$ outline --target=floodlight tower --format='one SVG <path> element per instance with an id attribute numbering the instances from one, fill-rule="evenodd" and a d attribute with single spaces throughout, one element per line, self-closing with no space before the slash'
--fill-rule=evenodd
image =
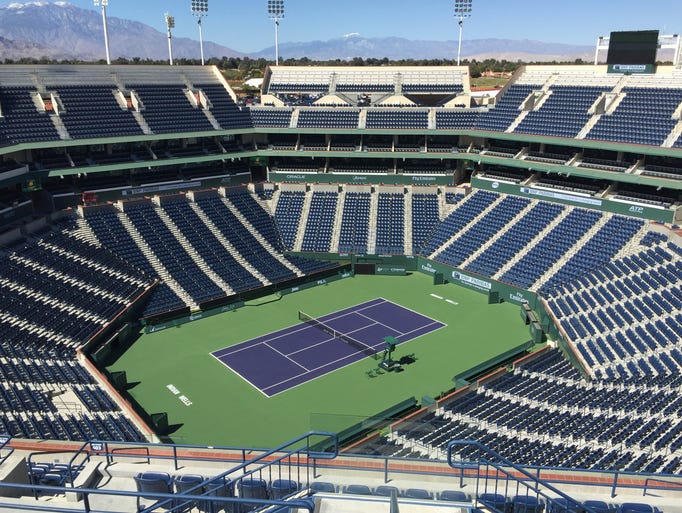
<path id="1" fill-rule="evenodd" d="M 192 0 L 191 5 L 193 15 L 197 18 L 198 22 L 200 42 L 201 60 L 201 64 L 204 65 L 205 64 L 204 55 L 203 40 L 202 21 L 203 17 L 207 16 L 208 10 L 208 0 Z"/>
<path id="2" fill-rule="evenodd" d="M 455 17 L 459 19 L 459 37 L 457 57 L 457 65 L 460 66 L 461 48 L 462 42 L 463 22 L 465 18 L 471 17 L 472 9 L 472 0 L 454 0 L 454 13 Z"/>
<path id="3" fill-rule="evenodd" d="M 275 24 L 275 49 L 276 65 L 280 64 L 279 63 L 279 39 L 278 35 L 279 27 L 279 21 L 284 18 L 285 14 L 284 5 L 284 0 L 268 0 L 268 14 L 270 19 L 274 20 Z"/>
<path id="4" fill-rule="evenodd" d="M 172 67 L 173 63 L 173 58 L 171 38 L 172 38 L 171 30 L 175 27 L 175 18 L 168 13 L 165 13 L 165 20 L 167 28 L 168 47 L 169 53 L 169 63 Z"/>
<path id="5" fill-rule="evenodd" d="M 106 9 L 109 0 L 93 0 L 94 6 L 97 7 L 101 5 L 103 25 L 104 38 L 105 46 L 106 60 L 108 65 L 112 64 L 111 63 L 109 45 L 108 35 L 107 20 Z"/>

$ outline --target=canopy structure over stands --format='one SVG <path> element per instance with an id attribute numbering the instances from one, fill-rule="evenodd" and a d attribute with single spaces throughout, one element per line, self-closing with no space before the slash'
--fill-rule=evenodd
<path id="1" fill-rule="evenodd" d="M 470 93 L 470 86 L 468 68 L 447 66 L 441 67 L 396 67 L 392 66 L 372 67 L 317 67 L 275 66 L 267 68 L 263 85 L 264 104 L 269 98 L 287 94 L 328 95 L 343 95 L 355 101 L 358 94 L 369 94 L 378 96 L 411 95 L 419 95 L 456 96 Z"/>

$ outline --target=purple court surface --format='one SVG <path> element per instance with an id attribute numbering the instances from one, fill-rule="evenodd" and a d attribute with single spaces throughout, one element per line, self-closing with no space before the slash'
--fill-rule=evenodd
<path id="1" fill-rule="evenodd" d="M 210 353 L 217 359 L 265 395 L 270 397 L 367 357 L 363 351 L 315 326 L 305 323 L 299 324 Z M 378 298 L 317 318 L 324 324 L 378 351 L 382 351 L 384 347 L 384 337 L 391 336 L 403 343 L 444 327 L 442 323 L 382 298 Z"/>

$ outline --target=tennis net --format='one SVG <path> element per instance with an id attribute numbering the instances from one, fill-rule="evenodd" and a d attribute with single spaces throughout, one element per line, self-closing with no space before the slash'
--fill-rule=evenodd
<path id="1" fill-rule="evenodd" d="M 309 325 L 317 328 L 332 336 L 334 338 L 339 339 L 345 342 L 359 350 L 364 354 L 373 358 L 378 359 L 377 351 L 371 347 L 345 334 L 338 331 L 318 320 L 299 310 L 298 315 L 299 320 Z"/>

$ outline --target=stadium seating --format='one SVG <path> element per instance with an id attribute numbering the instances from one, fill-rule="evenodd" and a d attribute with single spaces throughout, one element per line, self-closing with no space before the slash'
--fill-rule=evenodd
<path id="1" fill-rule="evenodd" d="M 520 133 L 564 137 L 575 138 L 590 118 L 588 110 L 595 102 L 602 92 L 606 92 L 608 88 L 597 86 L 557 86 L 550 89 L 551 93 L 546 101 L 536 110 L 531 111 L 513 131 Z"/>
<path id="2" fill-rule="evenodd" d="M 423 247 L 422 254 L 429 255 L 433 253 L 455 234 L 459 233 L 464 227 L 500 197 L 497 194 L 484 191 L 478 191 L 466 199 L 458 204 L 456 210 L 447 217 L 436 229 Z"/>
<path id="3" fill-rule="evenodd" d="M 321 109 L 306 109 L 300 110 L 299 114 L 297 128 L 345 128 L 354 129 L 358 128 L 359 114 L 358 110 L 339 109 L 335 110 Z"/>
<path id="4" fill-rule="evenodd" d="M 284 256 L 282 241 L 273 219 L 251 195 L 239 189 L 228 193 L 226 200 L 214 193 L 198 194 L 195 201 L 190 201 L 183 195 L 163 197 L 160 207 L 147 200 L 122 203 L 122 211 L 110 206 L 100 206 L 83 210 L 83 217 L 97 239 L 103 245 L 151 275 L 161 275 L 167 278 L 152 294 L 144 315 L 154 315 L 255 289 L 334 267 L 330 263 L 310 260 L 297 256 Z"/>
<path id="5" fill-rule="evenodd" d="M 499 131 L 502 132 L 506 131 L 519 115 L 521 113 L 520 106 L 522 102 L 526 99 L 533 89 L 533 85 L 522 85 L 512 84 L 497 103 L 494 108 L 486 112 L 480 114 L 475 125 L 475 129 Z"/>
<path id="6" fill-rule="evenodd" d="M 290 124 L 292 112 L 290 109 L 250 108 L 250 114 L 255 128 L 288 128 Z"/>
<path id="7" fill-rule="evenodd" d="M 195 132 L 210 131 L 215 130 L 200 107 L 193 107 L 184 91 L 185 85 L 165 85 L 161 86 L 144 84 L 128 84 L 128 87 L 138 94 L 145 107 L 143 115 L 146 122 L 154 133 Z"/>
<path id="8" fill-rule="evenodd" d="M 333 225 L 338 197 L 338 193 L 332 192 L 314 192 L 312 196 L 310 207 L 306 221 L 304 234 L 301 248 L 303 251 L 326 252 L 330 250 Z"/>
<path id="9" fill-rule="evenodd" d="M 130 112 L 121 108 L 115 98 L 111 87 L 95 86 L 60 86 L 58 90 L 59 96 L 66 110 L 59 115 L 66 127 L 71 139 L 143 135 L 142 130 L 138 123 Z"/>
<path id="10" fill-rule="evenodd" d="M 210 112 L 222 128 L 228 130 L 241 129 L 254 127 L 248 110 L 241 110 L 236 104 L 228 92 L 222 84 L 216 84 L 196 83 L 195 86 L 205 94 L 210 104 Z"/>
<path id="11" fill-rule="evenodd" d="M 264 247 L 234 214 L 218 196 L 210 196 L 206 195 L 197 200 L 197 204 L 208 216 L 225 238 L 229 241 L 242 257 L 271 283 L 277 283 L 296 277 L 295 273 L 281 262 L 269 251 L 264 251 Z M 244 284 L 247 288 L 256 288 L 261 284 L 242 269 Z M 264 236 L 271 235 L 268 241 L 273 242 L 272 235 L 261 229 L 264 223 L 256 223 L 254 217 L 249 216 L 249 220 L 259 229 L 259 233 Z M 230 201 L 234 206 L 242 195 L 230 195 Z M 238 268 L 242 266 L 234 262 L 228 267 Z M 280 249 L 279 241 L 275 239 L 277 243 L 274 249 Z M 264 226 L 272 227 L 271 221 Z M 241 213 L 246 211 L 240 209 Z M 206 234 L 207 239 L 210 234 Z"/>
<path id="12" fill-rule="evenodd" d="M 404 209 L 405 195 L 393 193 L 380 193 L 378 197 L 378 206 L 376 230 L 376 248 L 375 250 L 377 254 L 404 254 Z"/>
<path id="13" fill-rule="evenodd" d="M 440 110 L 436 112 L 436 128 L 441 129 L 470 129 L 474 127 L 480 113 L 476 111 L 468 111 L 464 110 L 460 111 L 454 110 Z"/>
<path id="14" fill-rule="evenodd" d="M 416 252 L 420 249 L 436 226 L 440 221 L 438 205 L 438 197 L 434 194 L 426 194 L 412 193 L 412 245 Z"/>
<path id="15" fill-rule="evenodd" d="M 470 228 L 463 227 L 455 241 L 435 254 L 434 258 L 439 261 L 456 267 L 462 263 L 482 245 L 497 233 L 529 204 L 529 200 L 517 197 L 507 196 L 489 212 L 481 218 Z"/>
<path id="16" fill-rule="evenodd" d="M 398 110 L 387 109 L 383 110 L 372 110 L 367 112 L 366 129 L 424 129 L 428 128 L 428 112 L 421 110 Z"/>
<path id="17" fill-rule="evenodd" d="M 502 281 L 526 289 L 531 288 L 542 275 L 552 266 L 563 257 L 566 252 L 578 241 L 580 237 L 594 226 L 602 216 L 597 212 L 578 209 L 574 209 L 564 216 L 558 224 L 554 224 L 550 231 L 544 234 L 541 243 L 534 246 L 522 254 L 520 258 L 498 278 Z"/>
<path id="18" fill-rule="evenodd" d="M 305 193 L 302 191 L 283 191 L 280 195 L 277 204 L 275 215 L 285 248 L 293 248 L 297 233 L 302 210 L 305 199 Z"/>
<path id="19" fill-rule="evenodd" d="M 233 234 L 232 244 L 238 253 L 234 255 L 224 247 L 222 243 L 207 225 L 203 222 L 199 215 L 183 197 L 177 197 L 172 201 L 164 201 L 160 209 L 167 214 L 189 244 L 183 246 L 193 248 L 212 271 L 216 273 L 234 291 L 243 291 L 261 286 L 261 282 L 236 260 L 235 256 L 240 255 L 249 261 L 249 241 L 252 247 L 255 245 L 263 249 L 252 236 L 248 239 L 249 233 L 227 208 L 219 209 L 218 202 L 212 202 L 211 220 L 223 234 Z M 204 211 L 209 208 L 206 201 L 197 201 L 197 205 Z M 243 242 L 237 248 L 237 242 Z M 171 271 L 174 277 L 176 272 Z M 251 254 L 255 253 L 251 248 Z"/>
<path id="20" fill-rule="evenodd" d="M 646 383 L 636 392 L 625 390 L 615 384 L 586 383 L 559 351 L 547 350 L 540 356 L 516 366 L 512 372 L 500 374 L 480 384 L 476 390 L 457 394 L 434 413 L 423 414 L 420 418 L 396 425 L 385 442 L 418 450 L 425 454 L 441 454 L 450 439 L 469 439 L 479 441 L 506 458 L 523 465 L 540 465 L 652 472 L 662 469 L 679 469 L 682 463 L 669 452 L 676 449 L 682 438 L 680 427 L 669 421 L 660 423 L 661 405 L 669 405 L 672 412 L 679 408 L 674 392 L 655 383 Z M 464 447 L 457 456 L 465 459 L 474 454 Z M 651 452 L 640 452 L 649 447 Z"/>
<path id="21" fill-rule="evenodd" d="M 368 234 L 370 219 L 370 202 L 371 200 L 369 192 L 346 192 L 341 223 L 338 250 L 341 253 L 363 253 L 367 252 L 368 244 Z"/>
<path id="22" fill-rule="evenodd" d="M 548 203 L 538 203 L 516 224 L 496 239 L 494 243 L 477 256 L 474 260 L 465 265 L 464 269 L 487 276 L 493 276 L 508 262 L 531 242 L 549 224 L 564 210 L 560 205 Z"/>
<path id="23" fill-rule="evenodd" d="M 313 68 L 302 66 L 277 66 L 269 68 L 264 81 L 264 92 L 286 100 L 286 94 L 328 94 L 341 93 L 350 96 L 354 94 L 398 94 L 398 90 L 405 95 L 422 95 L 455 96 L 468 90 L 468 78 L 465 68 L 447 67 L 432 68 L 427 72 L 417 67 L 329 67 Z"/>
<path id="24" fill-rule="evenodd" d="M 548 305 L 591 372 L 602 379 L 648 376 L 654 379 L 679 372 L 680 365 L 674 345 L 682 334 L 682 327 L 674 314 L 682 307 L 682 295 L 675 286 L 680 277 L 680 265 L 673 252 L 662 243 L 661 238 L 651 234 L 645 244 L 653 244 L 649 249 L 589 270 L 573 281 L 553 288 L 545 287 Z"/>
<path id="25" fill-rule="evenodd" d="M 612 113 L 603 115 L 585 138 L 657 146 L 661 146 L 677 122 L 672 116 L 682 100 L 682 91 L 660 87 L 625 87 L 622 92 L 625 96 Z"/>
<path id="26" fill-rule="evenodd" d="M 417 255 L 540 294 L 564 339 L 562 347 L 580 366 L 580 372 L 558 351 L 550 349 L 514 365 L 394 429 L 377 444 L 364 449 L 379 456 L 444 458 L 447 443 L 454 438 L 477 440 L 515 462 L 530 465 L 673 474 L 682 471 L 682 428 L 678 427 L 682 324 L 682 248 L 661 231 L 645 234 L 644 220 L 484 190 L 463 194 L 443 187 L 268 184 L 255 195 L 243 188 L 203 191 L 157 197 L 82 208 L 79 216 L 0 249 L 0 431 L 24 438 L 140 440 L 144 436 L 78 361 L 74 352 L 120 313 L 158 278 L 142 317 L 190 308 L 331 268 L 334 264 L 284 254 L 286 250 Z M 447 70 L 430 77 L 399 76 L 391 69 L 364 76 L 357 70 L 291 70 L 275 67 L 264 85 L 272 96 L 306 106 L 240 109 L 224 85 L 205 70 L 164 71 L 159 78 L 118 67 L 87 84 L 36 68 L 36 84 L 0 86 L 0 145 L 103 137 L 178 134 L 177 141 L 140 142 L 136 148 L 95 145 L 36 155 L 31 171 L 134 163 L 141 159 L 215 158 L 228 150 L 227 164 L 135 169 L 129 182 L 146 185 L 248 170 L 248 158 L 228 164 L 236 152 L 249 149 L 349 152 L 329 159 L 279 155 L 268 162 L 269 168 L 311 174 L 310 182 L 326 173 L 398 175 L 448 175 L 460 181 L 472 171 L 476 178 L 564 194 L 572 206 L 602 199 L 661 210 L 675 208 L 680 196 L 653 185 L 682 176 L 675 159 L 581 146 L 580 139 L 681 148 L 682 138 L 673 141 L 682 93 L 676 77 L 600 76 L 597 71 L 532 67 L 516 76 L 491 108 L 449 108 L 454 96 L 469 93 L 467 72 Z M 390 130 L 476 130 L 580 140 L 555 144 L 467 137 L 462 142 L 448 133 L 390 134 Z M 75 190 L 121 188 L 130 183 L 117 173 L 63 178 Z M 376 108 L 307 106 L 316 96 L 337 94 L 352 103 L 355 96 L 369 93 Z M 350 485 L 344 491 L 378 495 L 403 490 L 399 495 L 431 501 L 434 490 Z M 542 506 L 513 493 L 479 498 L 515 511 L 535 511 Z M 256 480 L 258 496 L 277 497 L 298 489 L 297 480 Z M 288 129 L 292 124 L 303 131 L 240 137 L 212 137 L 215 130 Z M 42 484 L 64 484 L 67 473 L 53 465 L 31 468 Z M 393 95 L 433 96 L 431 105 L 398 109 L 386 96 Z M 443 155 L 415 155 L 427 152 L 471 152 L 472 168 L 456 166 Z M 540 173 L 524 161 L 546 163 L 589 178 Z M 78 411 L 65 410 L 54 399 L 54 392 L 68 392 L 81 407 Z M 121 108 L 115 90 L 138 95 L 142 105 Z M 352 152 L 396 152 L 395 159 L 358 159 Z M 54 93 L 57 112 L 41 112 L 46 90 Z M 470 497 L 442 492 L 439 499 L 470 501 Z M 514 158 L 514 169 L 488 164 Z M 186 133 L 210 132 L 199 139 L 181 140 Z M 176 479 L 177 491 L 199 480 Z M 0 196 L 2 204 L 19 196 L 19 183 L 13 194 Z M 192 102 L 201 91 L 207 99 L 205 108 Z M 614 186 L 604 171 L 625 178 Z M 331 137 L 318 129 L 339 129 Z M 621 511 L 639 509 L 626 502 Z M 457 456 L 474 457 L 465 448 Z"/>
<path id="27" fill-rule="evenodd" d="M 35 238 L 20 240 L 3 252 L 0 259 L 0 291 L 3 305 L 0 314 L 0 431 L 19 438 L 63 440 L 107 439 L 125 441 L 140 441 L 143 437 L 139 430 L 121 413 L 120 409 L 78 362 L 75 349 L 85 343 L 123 311 L 152 283 L 152 279 L 111 253 L 75 239 L 66 233 L 71 226 L 67 222 L 65 232 L 44 231 Z M 68 392 L 82 405 L 82 410 L 61 407 L 53 398 Z M 60 476 L 48 469 L 43 475 L 55 480 Z"/>
<path id="28" fill-rule="evenodd" d="M 205 274 L 198 264 L 183 247 L 181 243 L 160 218 L 151 202 L 145 201 L 141 201 L 124 204 L 124 214 L 129 220 L 133 227 L 153 250 L 154 254 L 172 277 L 189 296 L 194 301 L 198 303 L 224 296 L 225 292 L 211 279 Z"/>
<path id="29" fill-rule="evenodd" d="M 13 87 L 3 86 L 0 90 L 0 100 L 4 122 L 1 127 L 1 138 L 3 145 L 15 144 L 26 142 L 59 140 L 59 135 L 52 121 L 48 112 L 38 112 L 32 98 L 33 88 L 26 86 L 17 86 Z"/>
<path id="30" fill-rule="evenodd" d="M 122 213 L 113 207 L 101 206 L 94 209 L 83 209 L 83 216 L 96 238 L 102 245 L 112 249 L 123 259 L 152 276 L 156 275 L 156 271 L 121 221 Z M 151 299 L 146 307 L 145 315 L 152 315 L 181 308 L 185 305 L 178 295 L 166 283 L 161 283 L 153 290 Z"/>

